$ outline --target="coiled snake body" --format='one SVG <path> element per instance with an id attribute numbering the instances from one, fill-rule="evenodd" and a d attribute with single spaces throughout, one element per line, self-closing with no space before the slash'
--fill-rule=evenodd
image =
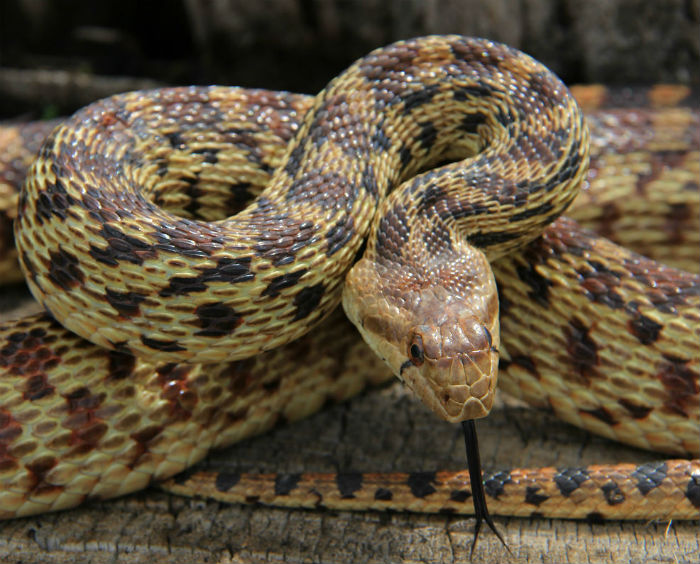
<path id="1" fill-rule="evenodd" d="M 363 354 L 338 325 L 248 361 L 210 365 L 174 364 L 178 361 L 229 361 L 296 338 L 337 304 L 343 276 L 357 252 L 382 194 L 429 165 L 479 153 L 465 165 L 451 164 L 409 180 L 383 201 L 368 247 L 378 257 L 380 280 L 399 279 L 388 314 L 381 317 L 375 292 L 366 313 L 345 306 L 365 335 L 388 331 L 391 344 L 372 346 L 443 417 L 457 420 L 487 413 L 496 381 L 488 377 L 500 351 L 502 368 L 517 378 L 508 387 L 580 424 L 630 443 L 668 453 L 697 455 L 698 279 L 640 257 L 586 233 L 569 220 L 560 219 L 523 253 L 503 257 L 495 269 L 501 288 L 503 343 L 499 346 L 493 282 L 467 278 L 456 250 L 466 238 L 496 256 L 532 239 L 571 203 L 584 170 L 586 135 L 575 107 L 562 85 L 534 61 L 498 44 L 445 36 L 399 43 L 362 58 L 315 99 L 265 92 L 215 88 L 174 89 L 115 97 L 91 106 L 55 132 L 43 148 L 21 201 L 17 233 L 20 259 L 34 293 L 56 318 L 109 351 L 80 340 L 44 315 L 4 326 L 2 401 L 2 515 L 11 516 L 70 506 L 87 498 L 126 493 L 186 468 L 209 450 L 266 428 L 282 413 L 294 419 L 314 410 L 326 395 L 345 396 L 362 385 L 347 372 L 315 377 L 334 368 L 318 350 Z M 698 515 L 697 462 L 678 462 L 633 471 L 637 481 L 608 504 L 609 515 L 620 508 L 619 498 L 643 498 L 659 515 L 692 518 Z M 470 290 L 487 288 L 475 313 L 450 315 L 435 305 L 458 301 L 444 289 L 455 278 Z M 428 305 L 449 328 L 412 321 L 397 327 L 392 320 L 408 302 Z M 545 514 L 552 491 L 535 480 L 516 485 L 539 496 L 538 511 Z M 233 222 L 221 217 L 270 180 L 265 192 Z M 422 255 L 429 264 L 400 275 L 385 265 L 400 256 L 413 262 Z M 608 491 L 587 473 L 572 490 L 594 483 L 609 503 Z M 116 186 L 99 193 L 97 175 L 116 179 Z M 420 213 L 428 223 L 409 233 L 409 219 Z M 414 282 L 421 268 L 439 290 Z M 370 285 L 360 276 L 347 294 L 364 292 Z M 548 476 L 563 495 L 562 472 Z M 471 184 L 470 196 L 458 196 L 457 185 Z M 388 507 L 389 498 L 375 497 L 373 506 Z M 130 357 L 131 351 L 146 354 L 147 362 Z M 285 377 L 264 367 L 282 365 Z M 295 133 L 295 140 L 283 154 L 280 148 Z M 453 263 L 429 263 L 442 255 Z M 584 513 L 602 512 L 582 504 Z M 548 331 L 549 343 L 535 334 Z M 302 125 L 296 120 L 311 108 Z"/>

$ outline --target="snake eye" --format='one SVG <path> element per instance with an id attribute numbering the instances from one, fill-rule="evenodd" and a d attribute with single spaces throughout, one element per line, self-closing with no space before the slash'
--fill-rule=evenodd
<path id="1" fill-rule="evenodd" d="M 414 366 L 421 366 L 424 362 L 424 355 L 423 344 L 422 339 L 420 335 L 414 335 L 409 348 L 409 354 L 410 360 Z"/>

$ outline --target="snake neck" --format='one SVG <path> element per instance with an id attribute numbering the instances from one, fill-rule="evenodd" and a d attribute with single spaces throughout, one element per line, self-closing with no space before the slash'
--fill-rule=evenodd
<path id="1" fill-rule="evenodd" d="M 497 287 L 484 253 L 458 239 L 453 242 L 443 237 L 437 243 L 442 249 L 424 245 L 430 234 L 419 229 L 412 233 L 407 249 L 403 249 L 401 257 L 378 254 L 375 248 L 357 263 L 347 277 L 343 300 L 345 311 L 372 349 L 388 363 L 395 375 L 403 381 L 442 419 L 454 422 L 487 416 L 493 403 L 497 379 L 499 332 Z"/>
<path id="2" fill-rule="evenodd" d="M 492 405 L 498 366 L 498 302 L 496 284 L 487 262 L 523 246 L 541 234 L 545 227 L 566 209 L 577 194 L 588 165 L 588 132 L 580 110 L 564 85 L 549 71 L 525 55 L 513 51 L 506 54 L 484 43 L 483 57 L 453 43 L 451 53 L 468 52 L 475 59 L 468 63 L 480 68 L 479 84 L 464 87 L 457 80 L 443 104 L 445 111 L 433 119 L 447 142 L 442 154 L 456 161 L 418 175 L 405 182 L 382 202 L 363 259 L 357 263 L 347 277 L 343 297 L 345 311 L 375 351 L 388 362 L 395 374 L 407 382 L 438 415 L 453 422 L 485 416 Z M 468 82 L 472 68 L 461 77 Z"/>

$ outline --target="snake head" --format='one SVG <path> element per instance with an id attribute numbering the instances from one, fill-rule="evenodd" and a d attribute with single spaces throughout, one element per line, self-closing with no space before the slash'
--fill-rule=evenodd
<path id="1" fill-rule="evenodd" d="M 405 269 L 398 265 L 362 258 L 353 268 L 346 279 L 343 296 L 344 309 L 367 343 L 418 396 L 427 405 L 441 418 L 453 422 L 487 416 L 493 403 L 497 378 L 499 341 L 498 298 L 496 283 L 485 256 L 474 248 L 464 249 L 458 257 L 443 257 L 438 264 L 431 265 L 427 275 L 414 269 Z"/>

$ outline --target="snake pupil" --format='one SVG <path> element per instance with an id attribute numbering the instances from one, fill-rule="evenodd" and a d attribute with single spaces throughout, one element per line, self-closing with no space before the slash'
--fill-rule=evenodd
<path id="1" fill-rule="evenodd" d="M 415 342 L 411 345 L 409 352 L 410 352 L 411 362 L 416 366 L 421 366 L 424 361 L 424 355 L 421 343 Z M 416 340 L 420 341 L 420 337 L 416 337 L 415 341 Z"/>

